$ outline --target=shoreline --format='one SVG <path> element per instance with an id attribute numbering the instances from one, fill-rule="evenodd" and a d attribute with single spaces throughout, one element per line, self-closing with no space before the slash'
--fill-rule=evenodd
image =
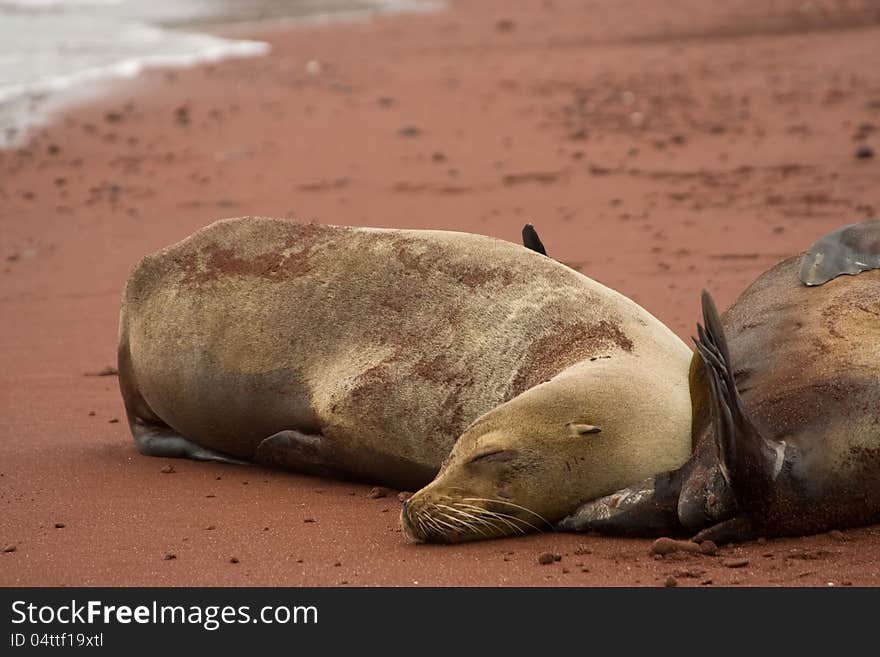
<path id="1" fill-rule="evenodd" d="M 729 8 L 687 0 L 660 9 L 650 0 L 591 4 L 485 0 L 453 4 L 440 14 L 399 14 L 368 21 L 254 32 L 273 46 L 270 55 L 175 70 L 149 71 L 59 115 L 16 149 L 0 151 L 0 404 L 5 420 L 0 432 L 0 546 L 0 585 L 389 585 L 656 586 L 674 578 L 679 585 L 879 585 L 880 525 L 841 533 L 723 547 L 719 557 L 684 555 L 656 560 L 647 554 L 651 541 L 551 533 L 450 547 L 407 545 L 399 532 L 397 497 L 369 499 L 370 486 L 266 470 L 143 457 L 132 446 L 115 377 L 90 375 L 114 363 L 120 294 L 129 272 L 139 258 L 225 216 L 261 215 L 345 225 L 461 230 L 519 242 L 522 224 L 534 223 L 550 255 L 630 297 L 688 341 L 699 318 L 699 291 L 707 287 L 723 309 L 762 272 L 838 226 L 876 215 L 880 209 L 880 158 L 855 157 L 859 148 L 880 148 L 880 24 L 817 31 L 798 1 L 778 3 L 771 19 L 757 0 Z M 540 566 L 537 556 L 559 553 L 562 561 Z M 725 568 L 725 558 L 748 559 L 745 568 Z"/>
<path id="2" fill-rule="evenodd" d="M 234 21 L 229 18 L 195 20 L 169 27 L 145 23 L 151 27 L 216 41 L 195 53 L 183 54 L 152 54 L 121 60 L 95 68 L 84 69 L 15 87 L 0 89 L 0 151 L 14 149 L 25 143 L 34 130 L 48 124 L 54 116 L 62 114 L 67 110 L 91 102 L 98 102 L 102 94 L 113 93 L 112 87 L 136 80 L 145 73 L 180 70 L 201 66 L 216 65 L 228 60 L 266 56 L 270 50 L 268 43 L 251 37 L 255 34 L 289 32 L 321 26 L 374 20 L 378 18 L 403 14 L 424 14 L 443 11 L 448 5 L 441 0 L 400 0 L 387 5 L 293 16 Z"/>

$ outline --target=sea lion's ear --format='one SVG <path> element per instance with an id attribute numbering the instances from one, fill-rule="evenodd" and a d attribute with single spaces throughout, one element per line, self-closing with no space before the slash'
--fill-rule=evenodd
<path id="1" fill-rule="evenodd" d="M 593 425 L 573 422 L 568 422 L 566 425 L 572 435 L 585 435 L 599 433 L 601 432 L 601 428 Z"/>
<path id="2" fill-rule="evenodd" d="M 779 466 L 777 449 L 759 433 L 746 409 L 735 383 L 729 350 L 718 313 L 713 300 L 707 291 L 702 292 L 702 306 L 705 328 L 698 324 L 698 338 L 695 343 L 703 361 L 710 386 L 709 396 L 717 455 L 723 476 L 730 485 L 739 507 L 747 512 L 766 501 Z"/>
<path id="3" fill-rule="evenodd" d="M 545 248 L 532 224 L 529 223 L 524 226 L 522 230 L 522 235 L 523 245 L 527 248 L 546 256 L 547 254 Z"/>
<path id="4" fill-rule="evenodd" d="M 844 274 L 853 275 L 867 270 L 880 268 L 880 220 L 874 220 L 845 226 L 823 237 L 813 244 L 803 257 L 800 272 L 800 279 L 806 286 L 818 286 Z"/>

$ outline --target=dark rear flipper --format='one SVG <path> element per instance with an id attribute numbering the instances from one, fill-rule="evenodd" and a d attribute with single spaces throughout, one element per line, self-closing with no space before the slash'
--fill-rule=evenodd
<path id="1" fill-rule="evenodd" d="M 841 275 L 853 275 L 867 270 L 880 268 L 880 220 L 873 220 L 857 224 L 847 225 L 823 237 L 813 244 L 801 260 L 800 279 L 806 286 L 815 286 L 823 284 Z"/>
<path id="2" fill-rule="evenodd" d="M 532 224 L 526 224 L 522 230 L 522 235 L 523 245 L 527 248 L 546 256 L 547 254 L 545 248 Z"/>
<path id="3" fill-rule="evenodd" d="M 597 532 L 605 534 L 632 536 L 658 536 L 684 533 L 685 529 L 679 521 L 677 509 L 681 484 L 679 470 L 660 474 L 604 497 L 585 503 L 556 525 L 557 530 L 576 532 Z"/>
<path id="4" fill-rule="evenodd" d="M 769 500 L 775 476 L 778 472 L 783 455 L 777 447 L 762 436 L 750 417 L 735 384 L 729 350 L 718 312 L 710 295 L 703 291 L 702 305 L 705 327 L 698 325 L 699 338 L 694 341 L 703 360 L 710 386 L 710 404 L 715 442 L 722 473 L 730 486 L 739 508 L 751 516 L 759 515 Z"/>

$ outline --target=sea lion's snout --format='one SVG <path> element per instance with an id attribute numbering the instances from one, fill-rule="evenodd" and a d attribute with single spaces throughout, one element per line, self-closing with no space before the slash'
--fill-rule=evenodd
<path id="1" fill-rule="evenodd" d="M 424 538 L 416 529 L 411 521 L 409 512 L 410 508 L 410 501 L 408 498 L 403 504 L 400 515 L 400 522 L 402 531 L 406 540 L 412 543 L 419 543 L 424 542 Z"/>
<path id="2" fill-rule="evenodd" d="M 499 497 L 494 498 L 482 497 L 466 492 L 460 488 L 446 489 L 435 482 L 413 496 L 403 507 L 400 518 L 402 531 L 409 542 L 456 543 L 477 540 L 499 538 L 541 530 L 540 525 L 550 526 L 541 517 L 525 508 Z"/>

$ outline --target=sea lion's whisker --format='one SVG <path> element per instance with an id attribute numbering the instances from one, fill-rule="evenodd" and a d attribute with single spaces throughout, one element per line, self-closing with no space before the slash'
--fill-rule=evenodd
<path id="1" fill-rule="evenodd" d="M 552 524 L 542 516 L 528 508 L 514 503 L 499 499 L 477 498 L 463 498 L 464 501 L 478 501 L 504 504 L 527 512 L 533 515 L 552 528 Z"/>
<path id="2" fill-rule="evenodd" d="M 514 524 L 517 523 L 521 523 L 526 526 L 539 533 L 542 533 L 542 529 L 516 516 L 493 511 L 485 510 L 485 512 L 514 527 L 521 533 L 525 535 L 526 531 L 521 525 Z"/>
<path id="3" fill-rule="evenodd" d="M 479 533 L 486 537 L 490 536 L 485 531 L 458 516 L 463 516 L 478 521 L 494 530 L 496 528 L 486 521 L 473 516 L 453 507 L 443 504 L 438 504 L 437 506 L 451 511 L 456 519 L 464 525 L 468 527 L 473 531 Z M 445 518 L 450 516 L 445 514 Z"/>
<path id="4" fill-rule="evenodd" d="M 440 518 L 436 516 L 432 516 L 432 519 L 441 525 L 448 527 L 452 531 L 458 534 L 463 533 L 461 529 L 453 524 L 451 524 Z M 448 517 L 444 515 L 448 520 Z"/>
<path id="5" fill-rule="evenodd" d="M 514 516 L 491 511 L 487 509 L 473 505 L 458 503 L 459 505 L 484 515 L 502 522 L 513 529 L 525 535 L 525 530 L 521 527 L 513 523 L 510 519 L 523 523 L 540 532 L 541 530 L 528 522 Z"/>

